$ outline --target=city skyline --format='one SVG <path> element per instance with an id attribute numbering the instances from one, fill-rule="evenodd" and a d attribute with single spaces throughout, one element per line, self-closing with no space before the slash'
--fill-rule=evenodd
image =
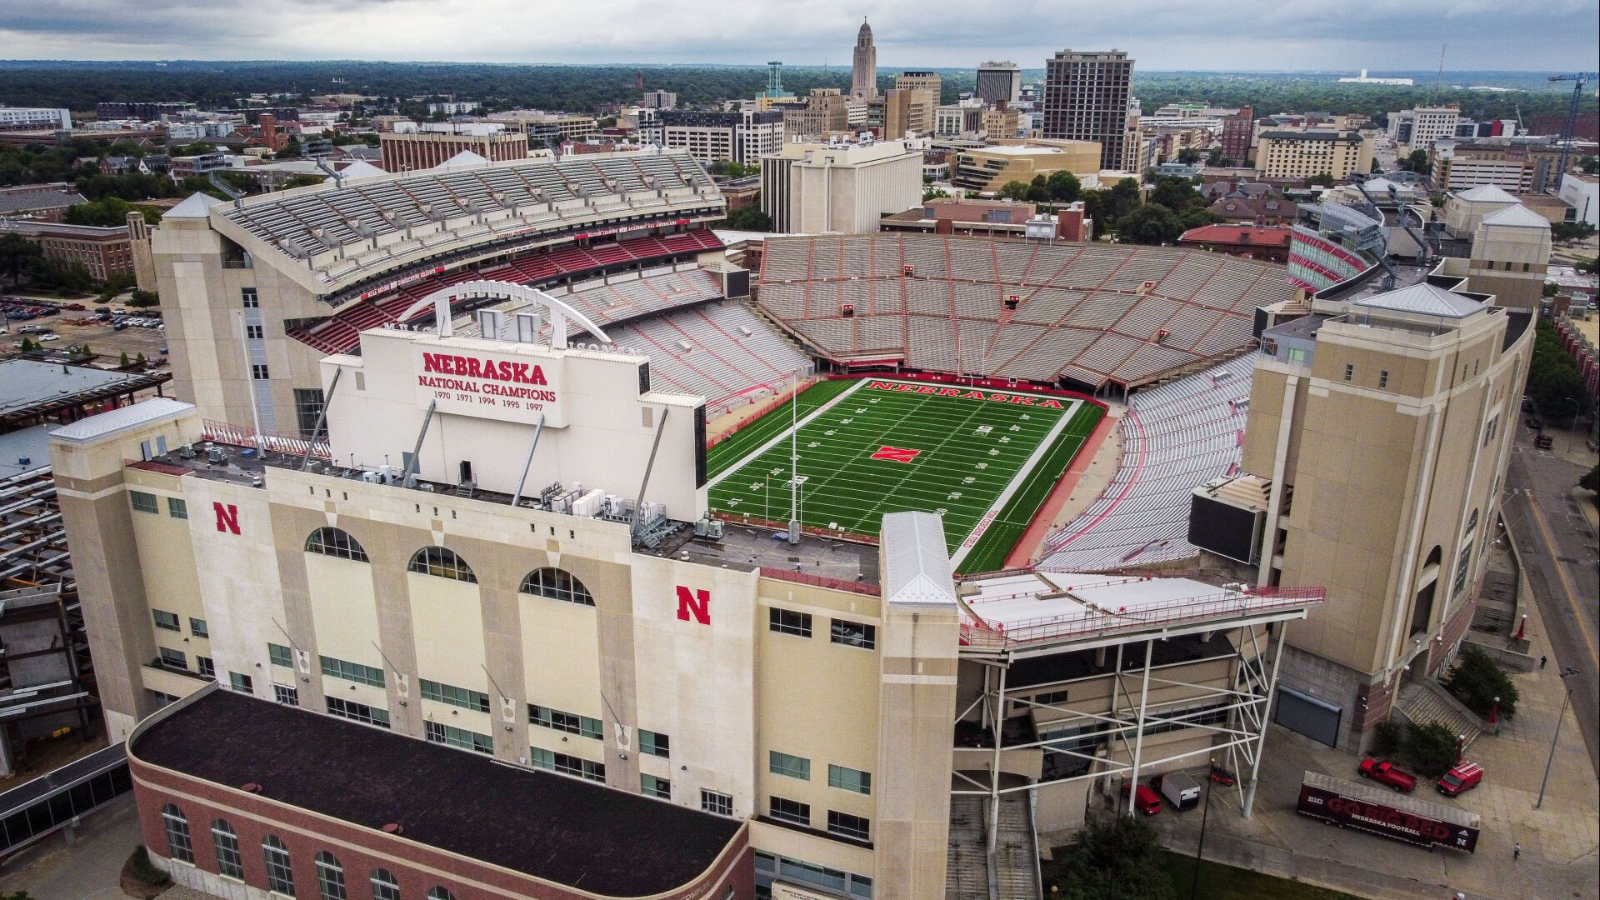
<path id="1" fill-rule="evenodd" d="M 856 29 L 865 15 L 872 25 L 882 67 L 973 67 L 986 58 L 1011 58 L 1030 70 L 1061 48 L 1127 51 L 1145 71 L 1432 71 L 1447 40 L 1446 71 L 1518 71 L 1518 61 L 1537 57 L 1542 70 L 1592 69 L 1600 11 L 1593 3 L 1537 0 L 1509 19 L 1492 3 L 1380 3 L 1355 6 L 1313 1 L 1284 7 L 1254 0 L 1229 7 L 1226 16 L 1161 0 L 1138 0 L 1112 9 L 1078 4 L 1007 6 L 989 10 L 957 3 L 939 9 L 893 1 L 815 4 L 798 20 L 776 3 L 746 7 L 735 20 L 721 16 L 715 4 L 696 0 L 678 6 L 671 18 L 641 14 L 637 0 L 602 0 L 579 7 L 540 8 L 537 14 L 504 0 L 457 0 L 425 5 L 409 0 L 342 0 L 329 4 L 276 0 L 226 10 L 188 0 L 82 2 L 51 0 L 13 11 L 0 34 L 13 59 L 150 60 L 343 59 L 515 63 L 689 63 L 746 65 L 781 57 L 791 64 L 847 67 Z M 351 34 L 363 35 L 360 47 L 349 44 Z M 703 27 L 707 20 L 719 22 L 713 33 Z"/>

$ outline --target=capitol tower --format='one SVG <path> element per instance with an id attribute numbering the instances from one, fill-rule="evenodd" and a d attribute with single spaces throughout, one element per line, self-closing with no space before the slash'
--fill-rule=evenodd
<path id="1" fill-rule="evenodd" d="M 853 71 L 851 95 L 856 98 L 869 100 L 878 98 L 876 67 L 876 51 L 870 26 L 865 19 L 859 31 L 857 43 L 853 50 Z"/>

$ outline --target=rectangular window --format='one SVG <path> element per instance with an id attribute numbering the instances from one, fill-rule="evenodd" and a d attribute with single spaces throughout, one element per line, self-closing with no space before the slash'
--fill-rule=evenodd
<path id="1" fill-rule="evenodd" d="M 871 650 L 875 648 L 875 625 L 859 623 L 834 618 L 831 623 L 831 643 Z"/>
<path id="2" fill-rule="evenodd" d="M 701 809 L 706 812 L 730 817 L 733 813 L 732 796 L 712 791 L 701 789 Z"/>
<path id="3" fill-rule="evenodd" d="M 161 663 L 164 667 L 187 670 L 187 657 L 183 651 L 161 646 L 158 650 Z"/>
<path id="4" fill-rule="evenodd" d="M 776 820 L 806 827 L 810 827 L 810 808 L 808 804 L 771 795 L 769 799 L 769 809 L 771 817 Z"/>
<path id="5" fill-rule="evenodd" d="M 170 704 L 179 701 L 179 697 L 159 691 L 150 690 L 149 692 L 153 698 L 157 709 L 161 709 Z"/>
<path id="6" fill-rule="evenodd" d="M 189 621 L 191 634 L 196 637 L 209 637 L 208 626 L 206 620 L 200 618 L 190 617 Z"/>
<path id="7" fill-rule="evenodd" d="M 486 693 L 444 684 L 426 679 L 420 679 L 422 698 L 482 712 L 490 712 L 489 698 Z"/>
<path id="8" fill-rule="evenodd" d="M 1049 705 L 1060 704 L 1068 702 L 1069 692 L 1065 689 L 1053 691 L 1044 692 L 1034 695 L 1031 699 L 1036 703 Z"/>
<path id="9" fill-rule="evenodd" d="M 188 519 L 186 501 L 182 499 L 168 497 L 167 502 L 168 512 L 171 517 L 177 519 Z"/>
<path id="10" fill-rule="evenodd" d="M 605 779 L 605 765 L 571 755 L 538 748 L 530 748 L 530 759 L 534 767 L 548 770 L 575 777 L 603 783 Z"/>
<path id="11" fill-rule="evenodd" d="M 769 611 L 769 629 L 774 632 L 793 635 L 807 638 L 811 638 L 811 614 L 794 612 L 773 607 Z"/>
<path id="12" fill-rule="evenodd" d="M 268 642 L 269 659 L 271 664 L 288 668 L 294 668 L 292 651 L 289 647 Z"/>
<path id="13" fill-rule="evenodd" d="M 179 617 L 174 613 L 153 608 L 152 612 L 155 628 L 177 632 L 182 632 Z"/>
<path id="14" fill-rule="evenodd" d="M 671 785 L 669 780 L 646 774 L 642 774 L 641 779 L 641 792 L 647 796 L 665 800 L 671 800 Z"/>
<path id="15" fill-rule="evenodd" d="M 1347 364 L 1345 367 L 1343 379 L 1346 382 L 1351 382 L 1353 378 L 1354 368 L 1353 364 Z"/>
<path id="16" fill-rule="evenodd" d="M 274 699 L 277 703 L 289 706 L 298 707 L 299 703 L 298 692 L 297 688 L 277 684 L 273 684 Z"/>
<path id="17" fill-rule="evenodd" d="M 197 671 L 202 675 L 208 678 L 215 678 L 215 671 L 214 660 L 209 657 L 197 655 L 196 659 L 197 667 Z"/>
<path id="18" fill-rule="evenodd" d="M 829 787 L 844 790 L 864 795 L 871 795 L 871 773 L 829 764 Z"/>
<path id="19" fill-rule="evenodd" d="M 242 306 L 247 309 L 258 308 L 259 304 L 257 290 L 253 288 L 242 288 L 241 295 Z"/>
<path id="20" fill-rule="evenodd" d="M 864 841 L 870 839 L 870 823 L 868 819 L 831 810 L 828 813 L 828 832 L 837 835 Z"/>
<path id="21" fill-rule="evenodd" d="M 1386 388 L 1389 380 L 1389 374 L 1388 370 L 1380 370 L 1380 375 L 1378 383 L 1378 387 L 1382 389 Z"/>
<path id="22" fill-rule="evenodd" d="M 263 326 L 254 324 L 249 324 L 245 326 L 245 335 L 247 339 L 254 340 L 264 339 Z"/>
<path id="23" fill-rule="evenodd" d="M 131 490 L 129 491 L 132 508 L 136 511 L 155 514 L 159 514 L 159 506 L 157 497 L 146 492 Z"/>
<path id="24" fill-rule="evenodd" d="M 233 691 L 241 693 L 253 694 L 253 680 L 251 676 L 242 673 L 234 672 L 230 672 L 230 686 Z"/>
<path id="25" fill-rule="evenodd" d="M 529 720 L 533 724 L 559 731 L 596 739 L 602 738 L 602 723 L 597 719 L 530 704 L 529 709 Z"/>
<path id="26" fill-rule="evenodd" d="M 251 367 L 252 378 L 255 380 L 269 380 L 269 367 L 265 364 L 252 364 Z"/>
<path id="27" fill-rule="evenodd" d="M 670 758 L 670 744 L 668 735 L 641 729 L 639 733 L 639 752 L 645 754 L 666 758 Z"/>
<path id="28" fill-rule="evenodd" d="M 776 751 L 769 751 L 769 770 L 773 773 L 803 780 L 809 780 L 810 768 L 810 760 Z"/>
<path id="29" fill-rule="evenodd" d="M 301 438 L 312 439 L 323 436 L 326 430 L 325 422 L 322 430 L 318 432 L 318 421 L 325 403 L 324 392 L 320 389 L 295 389 L 293 393 L 296 410 L 296 416 Z"/>
<path id="30" fill-rule="evenodd" d="M 432 742 L 487 754 L 493 754 L 493 742 L 490 736 L 473 732 L 469 730 L 430 721 L 425 723 L 425 737 Z"/>
<path id="31" fill-rule="evenodd" d="M 375 708 L 367 705 L 344 700 L 330 697 L 325 700 L 328 713 L 362 723 L 387 728 L 391 727 L 388 710 Z"/>
<path id="32" fill-rule="evenodd" d="M 323 675 L 381 688 L 385 686 L 384 671 L 381 669 L 329 657 L 320 656 L 320 662 Z"/>

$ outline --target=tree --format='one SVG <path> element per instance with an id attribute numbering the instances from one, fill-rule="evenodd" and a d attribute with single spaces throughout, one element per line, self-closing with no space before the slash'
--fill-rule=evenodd
<path id="1" fill-rule="evenodd" d="M 1328 187 L 1332 187 L 1336 181 L 1331 173 L 1323 172 L 1311 176 L 1305 179 L 1304 185 L 1307 187 L 1317 186 Z"/>
<path id="2" fill-rule="evenodd" d="M 302 154 L 302 150 L 300 142 L 296 136 L 290 136 L 285 145 L 274 154 L 274 158 L 279 159 L 299 158 Z"/>
<path id="3" fill-rule="evenodd" d="M 936 188 L 928 188 L 924 191 L 922 200 L 925 204 L 932 200 L 942 198 L 948 198 L 950 195 L 946 191 Z"/>
<path id="4" fill-rule="evenodd" d="M 1438 722 L 1432 722 L 1421 726 L 1412 724 L 1407 730 L 1405 755 L 1418 774 L 1431 779 L 1436 779 L 1453 767 L 1459 757 L 1457 737 L 1448 726 Z"/>
<path id="5" fill-rule="evenodd" d="M 1180 217 L 1180 223 L 1185 231 L 1211 224 L 1218 224 L 1224 221 L 1223 217 L 1207 208 L 1191 209 Z"/>
<path id="6" fill-rule="evenodd" d="M 1047 176 L 1040 174 L 1034 177 L 1029 186 L 1026 199 L 1038 203 L 1049 202 L 1050 198 Z"/>
<path id="7" fill-rule="evenodd" d="M 1118 237 L 1124 242 L 1148 245 L 1160 245 L 1173 243 L 1181 235 L 1184 229 L 1178 218 L 1171 210 L 1160 204 L 1148 203 L 1137 207 L 1117 222 Z"/>
<path id="8" fill-rule="evenodd" d="M 1111 187 L 1108 193 L 1106 211 L 1108 220 L 1119 220 L 1142 202 L 1142 190 L 1139 180 L 1132 178 L 1124 178 Z"/>
<path id="9" fill-rule="evenodd" d="M 1586 239 L 1595 232 L 1595 227 L 1585 222 L 1561 222 L 1553 223 L 1551 227 L 1553 239 L 1557 241 L 1577 241 Z"/>
<path id="10" fill-rule="evenodd" d="M 1578 161 L 1577 165 L 1581 172 L 1585 174 L 1594 175 L 1600 172 L 1600 157 L 1592 156 L 1581 157 Z"/>
<path id="11" fill-rule="evenodd" d="M 1066 170 L 1059 170 L 1050 174 L 1047 180 L 1047 184 L 1050 200 L 1057 203 L 1068 203 L 1075 202 L 1079 197 L 1081 189 L 1081 183 L 1074 173 Z"/>
<path id="12" fill-rule="evenodd" d="M 63 215 L 63 221 L 68 224 L 104 227 L 119 227 L 125 225 L 130 212 L 140 212 L 147 223 L 158 224 L 161 216 L 155 209 L 136 206 L 116 196 L 108 196 L 99 200 L 68 206 Z"/>
<path id="13" fill-rule="evenodd" d="M 1578 485 L 1579 488 L 1593 492 L 1600 492 L 1600 465 L 1592 468 L 1579 480 Z"/>
<path id="14" fill-rule="evenodd" d="M 1154 829 L 1142 819 L 1121 815 L 1107 820 L 1093 820 L 1078 834 L 1079 844 L 1072 849 L 1054 886 L 1063 900 L 1174 900 L 1176 895 L 1170 880 L 1161 865 L 1161 852 Z"/>
<path id="15" fill-rule="evenodd" d="M 1177 153 L 1176 158 L 1179 163 L 1185 165 L 1193 165 L 1201 161 L 1201 153 L 1195 147 L 1182 147 Z"/>
<path id="16" fill-rule="evenodd" d="M 1206 208 L 1209 204 L 1190 179 L 1168 176 L 1160 179 L 1149 197 L 1149 202 L 1159 204 L 1180 216 L 1192 210 Z"/>
<path id="17" fill-rule="evenodd" d="M 1003 185 L 998 192 L 998 196 L 1003 199 L 1017 201 L 1024 201 L 1028 199 L 1029 189 L 1029 184 L 1021 181 L 1010 181 Z"/>
<path id="18" fill-rule="evenodd" d="M 1553 282 L 1545 282 L 1542 287 L 1542 296 L 1547 298 L 1556 296 L 1560 291 L 1559 285 Z"/>
<path id="19" fill-rule="evenodd" d="M 36 260 L 42 259 L 43 252 L 40 246 L 13 232 L 0 234 L 0 273 L 9 276 L 14 284 L 18 283 L 24 271 L 27 271 Z"/>
<path id="20" fill-rule="evenodd" d="M 1206 165 L 1212 167 L 1232 167 L 1233 161 L 1225 156 L 1222 148 L 1218 147 L 1212 149 L 1209 153 L 1206 159 Z"/>
<path id="21" fill-rule="evenodd" d="M 135 289 L 125 304 L 130 307 L 141 308 L 150 307 L 159 305 L 160 300 L 159 295 L 155 292 Z"/>
<path id="22" fill-rule="evenodd" d="M 1446 689 L 1472 711 L 1485 718 L 1497 707 L 1499 716 L 1509 719 L 1514 718 L 1517 712 L 1518 692 L 1516 686 L 1496 662 L 1480 649 L 1470 644 L 1463 644 L 1456 663 L 1440 682 Z"/>
<path id="23" fill-rule="evenodd" d="M 1422 149 L 1412 150 L 1406 157 L 1397 160 L 1397 165 L 1401 170 L 1410 171 L 1425 175 L 1431 173 L 1431 167 L 1427 151 Z"/>
<path id="24" fill-rule="evenodd" d="M 726 227 L 732 230 L 766 232 L 773 231 L 774 224 L 769 215 L 761 210 L 757 204 L 754 203 L 729 212 L 725 221 Z"/>

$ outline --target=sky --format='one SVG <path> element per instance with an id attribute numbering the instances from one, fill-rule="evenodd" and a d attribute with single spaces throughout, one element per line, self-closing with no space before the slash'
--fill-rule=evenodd
<path id="1" fill-rule="evenodd" d="M 520 63 L 720 63 L 848 66 L 857 28 L 865 15 L 873 26 L 880 67 L 973 67 L 985 59 L 1008 59 L 1033 69 L 1060 48 L 1127 50 L 1142 70 L 1433 71 L 1446 44 L 1446 70 L 1596 70 L 1600 49 L 1600 2 L 1586 0 L 1116 0 L 589 0 L 0 0 L 0 58 L 120 60 L 139 59 L 346 59 Z"/>

